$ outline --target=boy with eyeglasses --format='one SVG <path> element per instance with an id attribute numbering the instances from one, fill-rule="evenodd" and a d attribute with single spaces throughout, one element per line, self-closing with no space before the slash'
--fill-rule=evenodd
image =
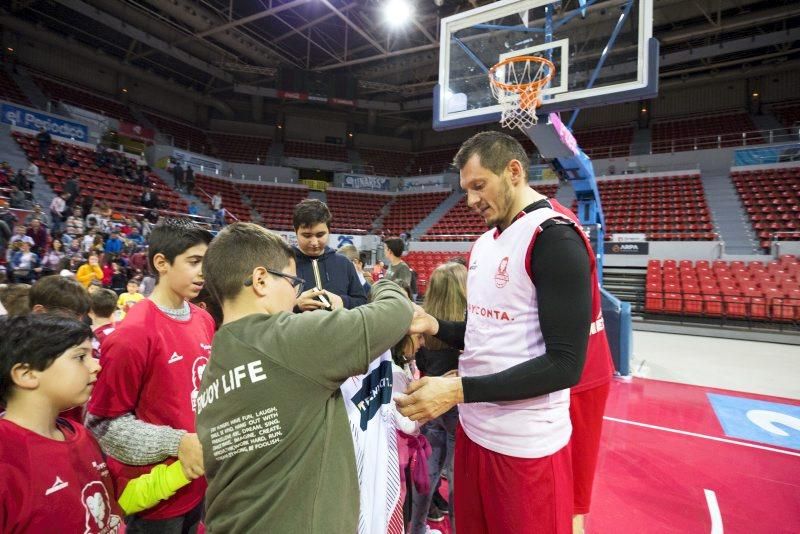
<path id="1" fill-rule="evenodd" d="M 374 302 L 355 308 L 292 314 L 303 280 L 296 276 L 294 251 L 277 235 L 251 223 L 233 223 L 217 235 L 206 253 L 204 271 L 210 292 L 222 306 L 224 320 L 215 337 L 212 355 L 205 371 L 196 404 L 198 434 L 202 444 L 207 481 L 205 524 L 210 532 L 357 532 L 359 515 L 359 489 L 355 454 L 347 415 L 339 387 L 350 377 L 365 373 L 371 362 L 405 336 L 414 313 L 410 301 L 396 284 L 384 281 L 373 288 Z M 365 420 L 381 416 L 382 399 L 369 395 L 373 388 L 367 387 L 359 406 Z"/>

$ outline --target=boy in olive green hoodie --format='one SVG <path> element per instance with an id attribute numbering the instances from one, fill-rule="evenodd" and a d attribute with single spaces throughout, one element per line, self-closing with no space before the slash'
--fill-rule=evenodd
<path id="1" fill-rule="evenodd" d="M 413 315 L 412 305 L 400 287 L 388 281 L 373 287 L 374 302 L 357 308 L 292 314 L 295 299 L 304 282 L 296 276 L 293 251 L 279 236 L 251 223 L 236 223 L 225 228 L 211 244 L 204 258 L 204 277 L 213 296 L 222 304 L 224 322 L 214 338 L 211 358 L 203 373 L 196 405 L 198 434 L 202 445 L 208 485 L 205 522 L 208 532 L 260 532 L 347 533 L 357 531 L 359 499 L 355 456 L 346 413 L 339 387 L 348 377 L 365 373 L 371 361 L 399 341 L 407 331 Z"/>

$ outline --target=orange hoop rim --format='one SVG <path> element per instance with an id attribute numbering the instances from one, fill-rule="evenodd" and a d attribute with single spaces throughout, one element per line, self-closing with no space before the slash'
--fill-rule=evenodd
<path id="1" fill-rule="evenodd" d="M 537 56 L 515 56 L 504 59 L 493 66 L 489 69 L 489 79 L 491 84 L 505 91 L 521 94 L 522 93 L 540 89 L 546 85 L 552 78 L 555 72 L 555 66 L 551 61 L 546 58 Z M 526 61 L 543 64 L 548 67 L 548 73 L 541 79 L 519 84 L 507 84 L 496 79 L 495 74 L 496 70 L 508 64 Z"/>

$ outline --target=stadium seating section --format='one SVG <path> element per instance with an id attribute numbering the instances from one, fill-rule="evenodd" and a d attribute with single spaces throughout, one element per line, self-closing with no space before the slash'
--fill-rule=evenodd
<path id="1" fill-rule="evenodd" d="M 717 238 L 711 223 L 710 214 L 699 174 L 689 176 L 673 176 L 604 180 L 598 181 L 607 228 L 607 238 L 616 233 L 646 233 L 648 240 L 688 241 L 713 240 Z"/>
<path id="2" fill-rule="evenodd" d="M 774 238 L 780 237 L 786 240 L 800 240 L 800 167 L 732 172 L 731 179 L 750 218 L 762 248 L 769 249 Z"/>
<path id="3" fill-rule="evenodd" d="M 128 215 L 138 215 L 146 211 L 140 204 L 140 197 L 144 191 L 141 185 L 131 184 L 110 173 L 108 168 L 98 168 L 94 162 L 94 151 L 71 143 L 53 141 L 50 151 L 52 156 L 57 146 L 63 147 L 68 157 L 77 162 L 77 166 L 59 165 L 50 158 L 46 161 L 39 160 L 39 148 L 33 136 L 15 132 L 13 136 L 31 161 L 35 162 L 44 178 L 56 193 L 60 192 L 66 179 L 74 173 L 78 176 L 82 194 L 93 194 L 97 205 L 108 203 L 114 211 Z M 179 195 L 162 181 L 155 173 L 151 173 L 148 177 L 162 202 L 166 203 L 166 210 L 185 214 L 189 204 Z"/>
<path id="4" fill-rule="evenodd" d="M 0 68 L 0 99 L 6 100 L 23 105 L 30 106 L 31 104 L 29 100 L 16 84 L 12 77 L 4 70 Z"/>
<path id="5" fill-rule="evenodd" d="M 698 261 L 694 264 L 690 261 L 650 260 L 647 268 L 645 309 L 648 313 L 730 318 L 777 322 L 800 322 L 800 262 L 796 256 L 786 255 L 777 260 L 768 262 L 752 261 L 746 264 L 740 261 Z"/>
<path id="6" fill-rule="evenodd" d="M 447 148 L 416 153 L 410 168 L 410 175 L 423 175 L 440 173 L 448 169 L 459 147 L 455 146 Z"/>
<path id="7" fill-rule="evenodd" d="M 748 114 L 742 111 L 708 116 L 700 116 L 656 122 L 651 126 L 652 136 L 652 153 L 658 153 L 720 147 L 742 146 L 746 138 L 747 144 L 753 144 L 762 141 L 761 135 L 752 133 L 757 129 Z M 743 139 L 743 132 L 747 132 L 747 136 Z"/>
<path id="8" fill-rule="evenodd" d="M 773 113 L 784 126 L 791 127 L 800 123 L 800 103 L 791 103 L 787 104 L 784 104 L 773 107 Z"/>
<path id="9" fill-rule="evenodd" d="M 210 176 L 199 174 L 195 174 L 195 195 L 203 201 L 209 208 L 212 207 L 212 197 L 218 193 L 222 199 L 222 206 L 234 217 L 229 216 L 225 217 L 229 222 L 237 220 L 242 221 L 251 221 L 251 215 L 250 209 L 245 203 L 240 191 L 233 182 Z"/>
<path id="10" fill-rule="evenodd" d="M 444 192 L 418 193 L 398 195 L 391 205 L 389 212 L 383 221 L 383 235 L 398 235 L 403 232 L 408 232 L 426 217 L 451 194 L 448 190 Z"/>
<path id="11" fill-rule="evenodd" d="M 210 144 L 204 131 L 200 129 L 185 123 L 148 112 L 143 113 L 155 126 L 160 132 L 172 136 L 174 142 L 174 146 L 199 153 L 205 154 L 209 152 Z"/>
<path id="12" fill-rule="evenodd" d="M 367 233 L 372 230 L 372 225 L 384 207 L 393 198 L 389 195 L 384 194 L 350 191 L 344 191 L 337 189 L 329 189 L 326 194 L 328 206 L 332 214 L 331 230 L 335 233 Z M 356 232 L 353 230 L 361 230 Z"/>
<path id="13" fill-rule="evenodd" d="M 413 270 L 417 272 L 418 278 L 417 284 L 420 296 L 425 294 L 432 272 L 440 265 L 455 257 L 461 257 L 466 259 L 467 255 L 463 252 L 422 252 L 410 251 L 404 255 L 403 259 Z"/>
<path id="14" fill-rule="evenodd" d="M 34 80 L 41 90 L 52 100 L 63 102 L 116 119 L 134 123 L 138 122 L 126 106 L 108 97 L 98 95 L 88 90 L 76 87 L 72 84 L 62 83 L 51 78 L 35 75 Z"/>
<path id="15" fill-rule="evenodd" d="M 271 139 L 263 137 L 259 137 L 218 133 L 210 133 L 207 137 L 213 150 L 212 151 L 215 156 L 225 161 L 229 162 L 253 164 L 264 163 L 270 147 Z"/>
<path id="16" fill-rule="evenodd" d="M 284 142 L 284 157 L 289 157 L 315 159 L 321 160 L 347 162 L 348 158 L 347 150 L 345 146 L 325 143 L 317 143 L 304 141 L 288 140 Z"/>
<path id="17" fill-rule="evenodd" d="M 294 206 L 308 196 L 308 187 L 292 186 L 265 185 L 254 183 L 240 183 L 238 187 L 250 200 L 254 209 L 260 214 L 263 224 L 272 230 L 292 230 L 292 215 Z"/>
<path id="18" fill-rule="evenodd" d="M 412 158 L 412 154 L 404 152 L 397 152 L 393 151 L 363 148 L 358 150 L 363 165 L 372 169 L 371 174 L 386 176 L 404 176 L 408 174 L 410 165 Z"/>
<path id="19" fill-rule="evenodd" d="M 427 235 L 421 237 L 422 241 L 472 241 L 487 230 L 486 224 L 482 217 L 466 205 L 466 196 L 454 206 L 436 223 L 428 230 Z M 553 197 L 557 190 L 557 184 L 535 186 L 537 191 L 549 197 Z"/>
<path id="20" fill-rule="evenodd" d="M 628 126 L 608 127 L 601 129 L 578 131 L 574 133 L 579 145 L 588 156 L 596 158 L 623 157 L 630 155 L 630 146 L 633 140 L 634 129 L 629 124 Z"/>

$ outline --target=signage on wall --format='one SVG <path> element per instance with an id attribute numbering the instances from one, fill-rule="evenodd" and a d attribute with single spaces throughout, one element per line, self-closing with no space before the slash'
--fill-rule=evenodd
<path id="1" fill-rule="evenodd" d="M 187 163 L 193 167 L 197 171 L 204 173 L 208 173 L 220 171 L 222 170 L 222 162 L 218 160 L 214 160 L 209 158 L 192 153 L 178 150 L 173 150 L 172 157 L 174 161 L 183 165 Z"/>
<path id="2" fill-rule="evenodd" d="M 431 176 L 420 178 L 414 178 L 404 179 L 401 186 L 401 190 L 405 191 L 409 190 L 430 188 L 435 187 L 442 187 L 446 185 L 444 175 L 437 176 Z"/>
<path id="3" fill-rule="evenodd" d="M 648 255 L 649 251 L 649 242 L 608 242 L 604 244 L 604 250 L 605 254 L 637 255 Z"/>
<path id="4" fill-rule="evenodd" d="M 361 175 L 345 175 L 342 185 L 343 187 L 359 189 L 388 190 L 390 186 L 390 182 L 388 178 L 384 177 Z"/>
<path id="5" fill-rule="evenodd" d="M 82 142 L 89 142 L 89 135 L 88 128 L 84 125 L 53 115 L 10 104 L 4 102 L 0 111 L 3 123 L 10 124 L 19 127 L 37 131 L 43 128 L 54 136 Z"/>
<path id="6" fill-rule="evenodd" d="M 120 121 L 118 131 L 119 134 L 125 136 L 150 141 L 154 139 L 155 135 L 154 131 L 136 124 Z"/>

